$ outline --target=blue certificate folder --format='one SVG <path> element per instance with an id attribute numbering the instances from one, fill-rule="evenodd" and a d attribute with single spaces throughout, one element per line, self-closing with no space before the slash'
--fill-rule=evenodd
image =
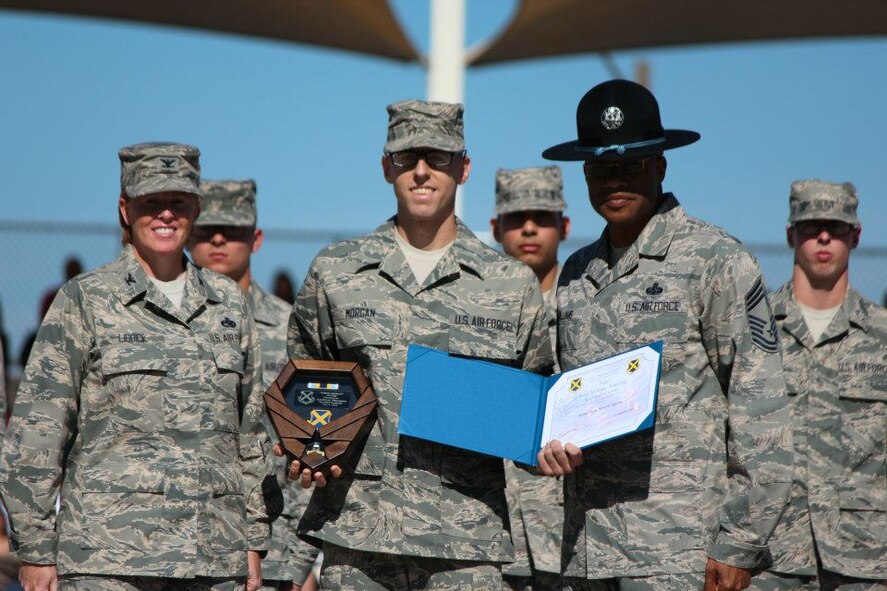
<path id="1" fill-rule="evenodd" d="M 407 363 L 398 433 L 536 466 L 542 438 L 549 391 L 563 374 L 546 377 L 533 373 L 489 362 L 452 356 L 446 352 L 412 344 L 408 348 Z M 655 424 L 655 393 L 652 409 L 633 430 L 611 438 L 650 428 Z M 657 395 L 662 343 L 658 341 L 647 346 L 658 353 L 655 374 Z M 606 360 L 602 360 L 586 367 L 591 367 Z"/>

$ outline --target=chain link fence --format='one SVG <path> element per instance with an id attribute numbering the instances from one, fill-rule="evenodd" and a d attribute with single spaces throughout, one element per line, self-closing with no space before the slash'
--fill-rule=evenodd
<path id="1" fill-rule="evenodd" d="M 16 377 L 20 370 L 20 353 L 27 336 L 35 330 L 40 320 L 39 307 L 45 294 L 58 288 L 64 279 L 63 267 L 67 259 L 73 256 L 78 258 L 84 269 L 91 269 L 111 261 L 120 250 L 120 230 L 116 225 L 108 224 L 0 221 L 0 309 L 0 324 L 6 336 L 5 350 L 9 363 L 9 374 Z M 315 229 L 266 229 L 265 240 L 260 252 L 254 255 L 252 266 L 254 280 L 273 292 L 272 279 L 279 271 L 286 272 L 293 280 L 297 289 L 315 254 L 327 244 L 366 232 L 372 229 L 346 231 Z M 887 283 L 887 248 L 861 246 L 854 252 L 851 264 L 851 280 L 854 287 L 866 297 L 883 305 Z M 749 245 L 759 258 L 768 286 L 774 289 L 790 278 L 793 252 L 783 243 Z M 561 261 L 571 252 L 597 237 L 572 237 L 561 246 Z"/>

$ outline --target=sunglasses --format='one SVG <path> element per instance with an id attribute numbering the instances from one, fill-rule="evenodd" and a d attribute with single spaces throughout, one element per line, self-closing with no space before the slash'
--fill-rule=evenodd
<path id="1" fill-rule="evenodd" d="M 408 150 L 393 152 L 386 153 L 395 167 L 407 169 L 411 169 L 415 167 L 420 159 L 424 160 L 429 167 L 436 169 L 443 169 L 449 167 L 453 160 L 454 156 L 464 156 L 465 152 L 452 152 L 436 150 L 423 151 Z"/>
<path id="2" fill-rule="evenodd" d="M 192 230 L 191 235 L 195 240 L 203 242 L 211 240 L 217 234 L 221 234 L 228 241 L 234 241 L 243 242 L 248 240 L 254 234 L 254 227 L 246 226 L 216 225 L 201 225 L 199 226 L 194 226 Z"/>
<path id="3" fill-rule="evenodd" d="M 840 221 L 809 220 L 795 223 L 791 226 L 800 234 L 807 237 L 819 236 L 824 229 L 830 236 L 839 237 L 848 236 L 855 227 L 855 225 Z"/>
<path id="4" fill-rule="evenodd" d="M 644 171 L 649 158 L 644 159 L 615 162 L 586 161 L 584 167 L 586 177 L 601 178 L 620 175 L 634 175 Z"/>

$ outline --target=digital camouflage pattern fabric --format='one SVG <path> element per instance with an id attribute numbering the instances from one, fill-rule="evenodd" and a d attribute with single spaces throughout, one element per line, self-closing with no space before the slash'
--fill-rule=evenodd
<path id="1" fill-rule="evenodd" d="M 356 361 L 364 368 L 379 399 L 378 418 L 362 452 L 341 478 L 314 492 L 300 527 L 300 533 L 334 545 L 369 552 L 475 561 L 510 561 L 514 555 L 507 528 L 502 460 L 397 434 L 407 347 L 412 343 L 543 373 L 550 371 L 552 359 L 538 283 L 530 268 L 485 246 L 458 220 L 457 237 L 423 285 L 418 285 L 394 236 L 392 219 L 367 236 L 331 245 L 316 256 L 297 299 L 288 335 L 290 357 Z M 508 393 L 491 392 L 507 404 Z"/>
<path id="2" fill-rule="evenodd" d="M 201 196 L 199 185 L 200 179 L 199 148 L 183 144 L 159 142 L 137 144 L 121 148 L 118 153 L 121 164 L 121 190 L 129 198 L 134 198 L 149 194 L 165 192 L 181 192 Z"/>
<path id="3" fill-rule="evenodd" d="M 298 483 L 287 479 L 287 458 L 273 456 L 274 474 L 283 493 L 283 512 L 272 525 L 272 533 L 268 552 L 262 562 L 262 575 L 265 580 L 303 582 L 310 572 L 318 551 L 313 545 L 299 538 L 297 534 L 297 527 L 312 490 L 302 488 Z M 257 326 L 261 344 L 263 368 L 263 392 L 267 390 L 276 379 L 289 359 L 287 355 L 287 333 L 288 321 L 292 308 L 283 300 L 265 291 L 253 281 L 247 293 L 247 300 Z M 264 417 L 265 426 L 272 439 L 277 440 L 266 413 Z"/>
<path id="4" fill-rule="evenodd" d="M 2 445 L 3 438 L 5 434 L 6 426 L 6 420 L 5 422 L 7 401 L 6 396 L 5 364 L 1 362 L 4 358 L 4 354 L 2 342 L 0 342 L 0 414 L 5 420 L 0 421 L 0 445 Z"/>
<path id="5" fill-rule="evenodd" d="M 498 564 L 489 562 L 471 562 L 430 558 L 419 559 L 413 558 L 396 560 L 404 566 L 393 569 L 391 557 L 383 554 L 356 551 L 331 545 L 324 553 L 324 566 L 320 583 L 321 589 L 335 589 L 351 591 L 363 591 L 369 589 L 404 590 L 445 590 L 502 591 L 502 581 Z"/>
<path id="6" fill-rule="evenodd" d="M 515 547 L 515 561 L 503 566 L 503 573 L 508 575 L 525 576 L 541 572 L 559 574 L 561 567 L 561 551 L 563 523 L 563 479 L 537 476 L 506 460 L 506 492 L 512 529 L 512 537 Z M 556 356 L 556 327 L 557 309 L 556 288 L 542 295 L 552 344 L 552 355 Z M 560 372 L 556 360 L 552 372 Z"/>
<path id="7" fill-rule="evenodd" d="M 211 180 L 201 182 L 200 187 L 203 194 L 200 214 L 195 224 L 200 225 L 255 227 L 257 222 L 256 205 L 256 185 L 253 179 L 245 180 Z"/>
<path id="8" fill-rule="evenodd" d="M 563 211 L 567 208 L 563 196 L 563 189 L 562 170 L 557 166 L 546 166 L 517 169 L 498 169 L 496 176 L 496 214 L 500 215 L 520 211 L 540 210 L 545 211 Z"/>
<path id="9" fill-rule="evenodd" d="M 558 283 L 558 351 L 563 372 L 658 339 L 664 343 L 655 428 L 586 449 L 583 466 L 565 480 L 565 576 L 585 578 L 634 577 L 703 572 L 707 557 L 741 568 L 758 569 L 767 566 L 767 540 L 789 495 L 792 462 L 790 416 L 778 349 L 753 340 L 752 316 L 770 314 L 766 301 L 747 307 L 762 274 L 756 261 L 746 249 L 718 228 L 687 216 L 673 194 L 664 194 L 662 204 L 636 240 L 611 269 L 607 235 L 574 253 L 565 264 Z"/>
<path id="10" fill-rule="evenodd" d="M 773 304 L 783 350 L 783 363 L 793 412 L 795 463 L 791 500 L 770 541 L 774 556 L 773 570 L 780 573 L 815 575 L 817 571 L 817 554 L 824 569 L 848 576 L 887 580 L 887 312 L 863 298 L 851 288 L 837 314 L 819 340 L 814 342 L 794 296 L 790 281 L 773 294 Z"/>
<path id="11" fill-rule="evenodd" d="M 857 213 L 858 199 L 854 185 L 848 182 L 842 183 L 836 183 L 813 179 L 795 181 L 791 186 L 789 203 L 790 207 L 789 223 L 820 219 L 841 221 L 855 225 L 859 224 Z"/>
<path id="12" fill-rule="evenodd" d="M 38 564 L 57 564 L 59 574 L 98 574 L 187 578 L 200 576 L 241 577 L 247 574 L 247 550 L 267 550 L 269 521 L 262 483 L 270 477 L 269 440 L 263 425 L 262 389 L 258 334 L 240 287 L 229 279 L 187 264 L 184 296 L 179 308 L 174 307 L 145 274 L 130 246 L 114 262 L 65 283 L 43 322 L 24 373 L 0 462 L 2 494 L 11 516 L 13 542 L 20 560 Z M 61 489 L 61 508 L 56 518 L 55 501 Z"/>
<path id="13" fill-rule="evenodd" d="M 406 100 L 388 105 L 387 109 L 389 116 L 387 140 L 383 150 L 388 153 L 417 148 L 428 148 L 451 152 L 460 152 L 465 150 L 464 135 L 463 104 L 455 103 L 432 102 L 413 100 Z"/>

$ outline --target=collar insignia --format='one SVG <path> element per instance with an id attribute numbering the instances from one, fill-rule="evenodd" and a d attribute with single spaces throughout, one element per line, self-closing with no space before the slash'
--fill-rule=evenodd
<path id="1" fill-rule="evenodd" d="M 129 273 L 126 278 L 125 281 L 127 284 L 131 285 L 136 283 L 136 281 L 133 277 L 131 273 Z"/>

